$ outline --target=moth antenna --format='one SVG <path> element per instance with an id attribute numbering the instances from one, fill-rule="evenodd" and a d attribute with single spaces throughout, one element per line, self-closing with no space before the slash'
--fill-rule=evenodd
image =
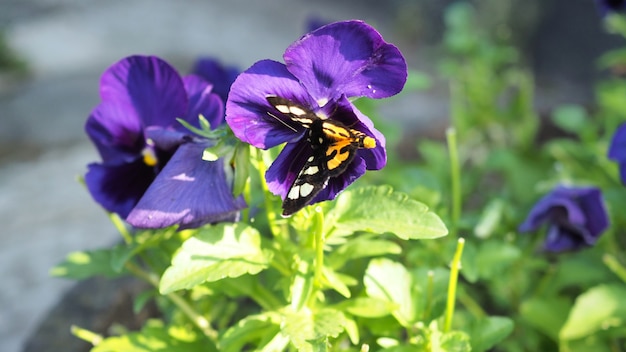
<path id="1" fill-rule="evenodd" d="M 293 131 L 297 133 L 298 131 L 294 128 L 276 116 L 269 112 L 267 112 L 267 114 L 275 119 Z"/>

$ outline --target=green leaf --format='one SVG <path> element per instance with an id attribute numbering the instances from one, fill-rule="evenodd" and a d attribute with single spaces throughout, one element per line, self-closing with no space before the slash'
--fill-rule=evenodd
<path id="1" fill-rule="evenodd" d="M 52 276 L 69 278 L 79 280 L 94 276 L 101 275 L 107 277 L 116 277 L 126 273 L 114 269 L 112 262 L 114 255 L 114 251 L 109 249 L 100 249 L 102 250 L 83 251 L 71 252 L 65 259 L 65 260 L 54 267 L 49 271 Z"/>
<path id="2" fill-rule="evenodd" d="M 324 279 L 326 284 L 332 288 L 343 296 L 347 298 L 351 298 L 351 293 L 348 287 L 348 283 L 352 285 L 357 284 L 356 280 L 350 276 L 339 273 L 325 266 L 322 269 Z"/>
<path id="3" fill-rule="evenodd" d="M 404 326 L 408 326 L 415 318 L 415 312 L 414 303 L 412 300 L 412 289 L 413 283 L 412 276 L 402 264 L 386 259 L 375 259 L 370 262 L 365 274 L 364 281 L 366 292 L 369 297 L 393 303 L 397 306 L 392 313 L 397 320 Z"/>
<path id="4" fill-rule="evenodd" d="M 237 196 L 243 193 L 244 189 L 249 177 L 250 161 L 250 146 L 246 144 L 242 143 L 238 143 L 235 148 L 234 157 L 233 157 L 235 166 L 233 186 L 233 194 Z"/>
<path id="5" fill-rule="evenodd" d="M 468 352 L 473 351 L 470 342 L 470 338 L 465 332 L 459 331 L 453 331 L 444 334 L 440 339 L 440 344 L 437 348 L 433 348 L 433 352 L 437 351 L 440 352 Z"/>
<path id="6" fill-rule="evenodd" d="M 334 268 L 340 268 L 344 266 L 347 261 L 359 258 L 368 257 L 375 257 L 390 254 L 399 254 L 402 252 L 402 248 L 396 243 L 387 240 L 379 239 L 371 239 L 364 236 L 360 236 L 349 241 L 339 247 L 328 255 L 327 263 Z"/>
<path id="7" fill-rule="evenodd" d="M 334 307 L 345 311 L 352 315 L 361 317 L 372 318 L 376 318 L 386 316 L 392 313 L 397 308 L 396 304 L 389 301 L 376 298 L 366 297 L 359 297 L 354 299 L 344 301 Z"/>
<path id="8" fill-rule="evenodd" d="M 250 344 L 255 344 L 258 351 L 263 347 L 269 351 L 279 351 L 284 349 L 290 341 L 280 333 L 280 328 L 281 316 L 273 311 L 261 314 L 246 317 L 230 328 L 222 335 L 219 341 L 220 350 L 226 352 L 236 352 L 241 351 Z M 272 345 L 275 349 L 267 349 Z"/>
<path id="9" fill-rule="evenodd" d="M 159 290 L 163 294 L 182 289 L 188 289 L 207 281 L 216 281 L 226 277 L 236 277 L 246 274 L 256 274 L 267 267 L 271 256 L 262 250 L 260 245 L 261 241 L 258 231 L 239 222 L 238 224 L 222 224 L 201 229 L 197 234 L 184 242 L 181 248 L 172 259 L 172 264 L 164 273 L 161 279 Z"/>
<path id="10" fill-rule="evenodd" d="M 169 352 L 218 351 L 206 339 L 199 336 L 190 329 L 179 327 L 165 327 L 162 322 L 155 320 L 150 320 L 140 332 L 133 332 L 125 335 L 106 338 L 91 350 L 93 352 L 116 352 L 120 351 L 129 352 Z"/>
<path id="11" fill-rule="evenodd" d="M 561 340 L 572 340 L 588 336 L 600 330 L 604 330 L 616 326 L 622 326 L 626 316 L 626 285 L 612 284 L 610 285 L 602 285 L 594 287 L 582 294 L 577 298 L 568 318 L 559 334 Z"/>
<path id="12" fill-rule="evenodd" d="M 485 351 L 491 348 L 508 336 L 513 330 L 513 322 L 510 318 L 493 316 L 480 319 L 473 326 L 471 330 L 471 341 L 472 351 Z"/>
<path id="13" fill-rule="evenodd" d="M 490 237 L 501 223 L 505 206 L 505 202 L 499 198 L 495 198 L 490 201 L 484 209 L 477 224 L 474 229 L 474 232 L 477 237 L 483 239 Z"/>
<path id="14" fill-rule="evenodd" d="M 506 271 L 509 266 L 522 255 L 521 250 L 517 247 L 509 243 L 502 242 L 498 240 L 485 241 L 481 246 L 475 259 L 480 278 L 494 278 Z"/>
<path id="15" fill-rule="evenodd" d="M 577 133 L 587 126 L 587 114 L 585 110 L 580 106 L 576 105 L 564 105 L 557 108 L 552 117 L 553 122 L 559 127 L 566 131 Z"/>
<path id="16" fill-rule="evenodd" d="M 291 310 L 284 311 L 284 318 L 282 326 L 282 333 L 289 337 L 290 340 L 299 351 L 314 351 L 316 345 L 325 344 L 329 337 L 336 337 L 345 330 L 346 319 L 343 313 L 334 309 L 326 308 L 316 312 L 313 312 L 306 308 L 296 312 Z"/>
<path id="17" fill-rule="evenodd" d="M 445 236 L 448 231 L 441 219 L 435 214 L 428 211 L 428 207 L 422 203 L 408 198 L 406 194 L 394 192 L 390 186 L 370 186 L 345 191 L 338 197 L 335 206 L 328 214 L 327 223 L 333 230 L 328 236 L 352 234 L 357 231 L 364 231 L 376 233 L 390 232 L 403 239 L 430 239 Z"/>
<path id="18" fill-rule="evenodd" d="M 556 297 L 536 297 L 523 302 L 520 307 L 520 313 L 524 320 L 537 329 L 551 338 L 555 343 L 559 338 L 559 332 L 566 320 L 570 308 L 570 304 L 567 299 Z"/>

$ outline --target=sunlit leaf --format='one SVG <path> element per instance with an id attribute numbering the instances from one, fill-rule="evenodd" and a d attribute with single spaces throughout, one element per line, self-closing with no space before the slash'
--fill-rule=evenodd
<path id="1" fill-rule="evenodd" d="M 202 229 L 194 236 L 185 241 L 180 249 L 173 258 L 172 264 L 164 273 L 161 279 L 159 290 L 163 294 L 177 290 L 190 288 L 207 281 L 215 281 L 227 277 L 236 277 L 246 274 L 256 274 L 268 266 L 269 254 L 262 250 L 260 236 L 256 229 L 240 224 L 223 224 Z"/>
<path id="2" fill-rule="evenodd" d="M 412 277 L 405 267 L 401 264 L 387 259 L 375 259 L 370 262 L 365 274 L 364 283 L 368 297 L 392 303 L 397 306 L 392 313 L 400 323 L 405 326 L 414 321 L 415 308 L 412 299 L 412 288 L 413 282 Z"/>
<path id="3" fill-rule="evenodd" d="M 329 227 L 335 227 L 330 234 L 335 235 L 348 234 L 358 231 L 364 231 L 376 233 L 390 232 L 403 239 L 430 239 L 445 236 L 448 232 L 446 227 L 440 218 L 435 214 L 429 211 L 427 206 L 422 203 L 408 198 L 406 194 L 395 192 L 388 186 L 370 186 L 357 189 L 351 189 L 344 192 L 338 197 L 334 208 L 329 212 L 327 222 Z"/>

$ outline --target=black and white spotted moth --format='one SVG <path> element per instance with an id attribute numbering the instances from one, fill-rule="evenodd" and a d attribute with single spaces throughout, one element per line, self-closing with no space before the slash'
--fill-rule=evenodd
<path id="1" fill-rule="evenodd" d="M 298 211 L 310 203 L 317 194 L 327 186 L 330 178 L 339 176 L 345 171 L 354 158 L 358 149 L 363 148 L 370 149 L 376 147 L 376 141 L 372 138 L 357 130 L 350 128 L 339 122 L 319 116 L 309 109 L 290 100 L 276 96 L 266 96 L 267 101 L 279 112 L 294 122 L 307 129 L 307 138 L 312 150 L 312 154 L 307 160 L 291 186 L 283 202 L 283 216 L 289 216 Z M 284 123 L 286 123 L 273 114 L 267 113 Z"/>

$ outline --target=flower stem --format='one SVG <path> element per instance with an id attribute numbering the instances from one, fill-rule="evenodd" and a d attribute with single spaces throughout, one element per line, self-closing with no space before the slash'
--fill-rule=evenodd
<path id="1" fill-rule="evenodd" d="M 212 329 L 208 320 L 199 314 L 181 297 L 175 293 L 169 293 L 164 295 L 185 314 L 200 331 L 208 338 L 213 341 L 216 341 L 218 335 L 217 331 Z M 159 287 L 159 278 L 154 274 L 145 271 L 135 264 L 129 261 L 125 263 L 125 268 L 138 277 L 144 280 L 157 288 Z"/>
<path id="2" fill-rule="evenodd" d="M 70 330 L 71 334 L 87 342 L 93 344 L 91 345 L 96 346 L 104 340 L 103 336 L 89 330 L 79 327 L 75 325 L 71 325 Z"/>
<path id="3" fill-rule="evenodd" d="M 450 275 L 447 297 L 445 319 L 443 333 L 449 332 L 451 327 L 455 306 L 456 295 L 456 291 L 458 279 L 459 270 L 461 266 L 461 258 L 464 246 L 464 238 L 458 238 L 456 250 L 451 264 Z"/>
<path id="4" fill-rule="evenodd" d="M 626 282 L 626 269 L 614 256 L 609 254 L 605 254 L 602 259 L 606 266 L 623 281 Z"/>
<path id="5" fill-rule="evenodd" d="M 121 235 L 123 238 L 126 244 L 129 244 L 133 242 L 133 240 L 132 236 L 128 230 L 128 229 L 120 217 L 115 213 L 110 213 L 109 216 L 110 220 Z"/>
<path id="6" fill-rule="evenodd" d="M 265 179 L 266 167 L 265 160 L 264 162 L 262 151 L 257 149 L 255 150 L 256 156 L 256 169 L 258 170 L 260 182 L 263 190 L 264 196 L 264 200 L 268 223 L 271 231 L 274 236 L 278 236 L 281 232 L 282 228 L 277 220 L 278 216 L 273 203 L 272 202 L 270 192 Z"/>
<path id="7" fill-rule="evenodd" d="M 446 132 L 446 135 L 448 146 L 450 162 L 451 183 L 452 201 L 452 208 L 451 212 L 453 233 L 455 234 L 457 230 L 459 222 L 461 210 L 462 197 L 461 193 L 460 172 L 459 158 L 458 154 L 457 137 L 456 131 L 454 127 L 449 127 Z"/>
<path id="8" fill-rule="evenodd" d="M 315 269 L 314 279 L 318 287 L 321 286 L 322 273 L 324 262 L 324 239 L 323 232 L 324 216 L 323 212 L 321 208 L 316 206 L 313 210 L 314 210 L 313 232 L 314 238 L 314 243 L 316 254 Z"/>

